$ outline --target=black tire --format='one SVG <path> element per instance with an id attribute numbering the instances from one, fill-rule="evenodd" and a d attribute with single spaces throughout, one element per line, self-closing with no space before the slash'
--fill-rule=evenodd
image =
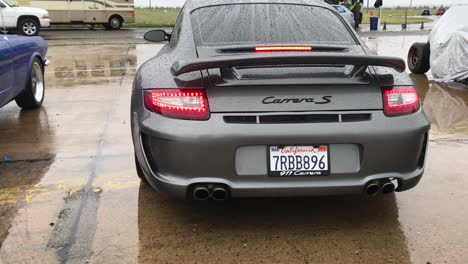
<path id="1" fill-rule="evenodd" d="M 16 104 L 20 107 L 24 109 L 35 109 L 41 107 L 44 99 L 45 93 L 45 87 L 44 70 L 43 66 L 41 62 L 38 58 L 35 58 L 32 64 L 31 68 L 31 72 L 25 90 L 15 98 Z"/>
<path id="2" fill-rule="evenodd" d="M 38 20 L 33 18 L 23 18 L 18 22 L 17 29 L 19 32 L 21 34 L 25 36 L 36 36 L 39 34 L 40 30 L 40 24 Z"/>
<path id="3" fill-rule="evenodd" d="M 111 29 L 109 24 L 107 23 L 105 23 L 101 25 L 106 29 L 109 30 Z"/>
<path id="4" fill-rule="evenodd" d="M 144 182 L 146 183 L 147 181 L 143 173 L 141 166 L 138 161 L 137 156 L 136 158 L 136 153 L 134 156 L 135 161 L 135 165 L 138 177 Z"/>
<path id="5" fill-rule="evenodd" d="M 411 72 L 418 74 L 423 74 L 430 70 L 430 44 L 428 43 L 414 43 L 411 47 L 408 54 L 408 66 Z"/>
<path id="6" fill-rule="evenodd" d="M 122 27 L 123 23 L 123 21 L 121 17 L 116 15 L 109 17 L 109 22 L 107 24 L 110 30 L 118 30 Z"/>

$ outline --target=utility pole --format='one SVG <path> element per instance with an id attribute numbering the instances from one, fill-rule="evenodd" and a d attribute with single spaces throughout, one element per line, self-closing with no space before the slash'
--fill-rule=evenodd
<path id="1" fill-rule="evenodd" d="M 408 9 L 407 7 L 405 14 L 405 29 L 407 28 L 408 24 L 407 20 L 408 16 Z M 412 4 L 413 0 L 410 0 L 410 4 L 409 8 L 411 11 L 412 7 Z"/>

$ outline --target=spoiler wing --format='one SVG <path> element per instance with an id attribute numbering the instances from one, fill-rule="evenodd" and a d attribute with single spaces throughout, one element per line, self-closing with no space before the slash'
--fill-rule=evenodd
<path id="1" fill-rule="evenodd" d="M 380 66 L 392 68 L 400 72 L 405 71 L 406 67 L 404 60 L 399 58 L 373 55 L 356 55 L 334 54 L 296 54 L 294 55 L 288 54 L 286 55 L 259 55 L 225 56 L 206 58 L 189 61 L 178 61 L 173 64 L 171 68 L 171 73 L 175 76 L 191 72 L 208 69 L 249 66 L 253 67 L 260 66 L 302 65 L 352 65 L 359 66 L 358 69 L 353 71 L 352 76 L 359 72 L 364 72 L 368 66 Z"/>

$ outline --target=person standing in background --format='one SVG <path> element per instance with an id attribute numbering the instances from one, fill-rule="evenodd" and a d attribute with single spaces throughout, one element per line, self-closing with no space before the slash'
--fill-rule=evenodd
<path id="1" fill-rule="evenodd" d="M 349 9 L 350 5 L 348 0 L 340 0 L 339 2 L 339 6 L 340 5 L 344 6 Z"/>
<path id="2" fill-rule="evenodd" d="M 363 0 L 352 0 L 352 5 L 351 3 L 350 10 L 353 12 L 354 16 L 355 24 L 355 28 L 356 30 L 359 29 L 359 25 L 361 22 L 361 15 L 362 15 L 361 11 Z"/>

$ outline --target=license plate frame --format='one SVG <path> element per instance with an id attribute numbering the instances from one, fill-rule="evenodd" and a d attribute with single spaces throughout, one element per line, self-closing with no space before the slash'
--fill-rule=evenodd
<path id="1" fill-rule="evenodd" d="M 327 144 L 313 144 L 309 145 L 267 145 L 267 168 L 268 176 L 273 177 L 306 177 L 329 176 L 331 171 L 330 154 L 330 146 Z M 275 168 L 272 168 L 272 150 L 273 152 L 275 147 L 277 151 L 286 150 L 286 153 L 280 153 L 280 157 L 283 156 L 288 156 L 288 164 L 289 162 L 289 157 L 293 156 L 296 162 L 297 160 L 296 156 L 302 156 L 309 154 L 314 154 L 311 156 L 317 156 L 318 161 L 319 163 L 324 151 L 326 154 L 326 158 L 322 159 L 322 162 L 326 160 L 325 168 L 323 169 L 316 166 L 312 169 L 295 169 L 289 170 L 289 165 L 287 170 L 281 170 L 285 167 L 281 167 L 279 171 L 277 165 L 278 160 L 273 157 L 273 162 L 275 162 Z M 298 153 L 293 150 L 300 150 L 300 155 L 296 155 Z M 297 163 L 294 164 L 295 168 L 299 167 Z M 312 149 L 316 150 L 318 153 L 312 152 Z"/>

